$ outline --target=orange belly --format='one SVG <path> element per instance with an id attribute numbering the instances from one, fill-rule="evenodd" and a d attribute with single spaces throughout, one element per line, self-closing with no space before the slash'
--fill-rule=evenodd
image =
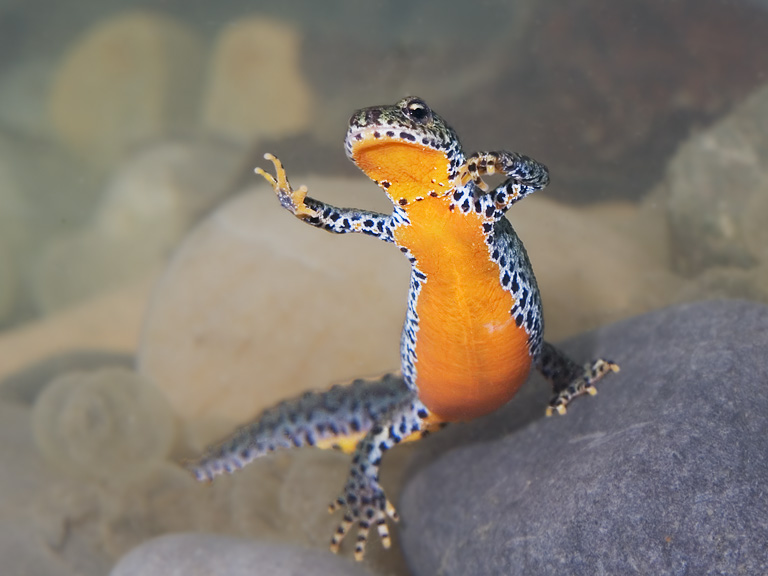
<path id="1" fill-rule="evenodd" d="M 417 266 L 427 277 L 421 288 L 416 305 L 419 323 L 416 339 L 416 384 L 421 401 L 438 419 L 446 421 L 467 420 L 492 412 L 510 400 L 527 378 L 531 365 L 525 329 L 518 328 L 510 311 L 514 304 L 514 297 L 500 285 L 498 265 L 490 259 L 482 231 L 482 220 L 477 214 L 463 215 L 437 209 L 441 203 L 424 202 L 407 210 L 413 224 L 395 231 L 397 241 L 408 247 L 417 260 Z"/>

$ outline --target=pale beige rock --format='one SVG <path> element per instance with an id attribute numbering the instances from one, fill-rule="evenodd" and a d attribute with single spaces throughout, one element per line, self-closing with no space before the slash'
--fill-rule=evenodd
<path id="1" fill-rule="evenodd" d="M 665 220 L 662 205 L 636 206 L 625 202 L 587 207 L 571 207 L 550 200 L 541 195 L 529 198 L 509 210 L 508 216 L 527 248 L 542 296 L 545 320 L 545 338 L 554 341 L 612 322 L 676 302 L 685 281 L 668 270 Z"/>
<path id="2" fill-rule="evenodd" d="M 153 385 L 126 368 L 107 368 L 88 372 L 72 372 L 59 376 L 42 391 L 35 403 L 32 417 L 35 442 L 41 454 L 61 471 L 86 480 L 104 480 L 121 484 L 146 477 L 151 469 L 167 457 L 174 439 L 174 422 L 165 398 Z"/>
<path id="3" fill-rule="evenodd" d="M 227 26 L 220 34 L 211 59 L 207 89 L 203 105 L 203 120 L 206 128 L 213 132 L 238 140 L 247 142 L 266 137 L 284 137 L 300 132 L 309 125 L 312 103 L 311 90 L 300 69 L 300 32 L 286 23 L 260 17 L 242 18 Z"/>
<path id="4" fill-rule="evenodd" d="M 189 439 L 198 447 L 258 413 L 262 408 L 309 388 L 323 388 L 336 381 L 399 368 L 399 337 L 405 310 L 409 270 L 407 262 L 393 246 L 361 235 L 333 235 L 300 222 L 283 209 L 266 183 L 224 205 L 189 236 L 169 266 L 155 292 L 147 316 L 139 356 L 139 369 L 163 389 L 181 420 L 198 428 Z M 370 182 L 315 178 L 306 180 L 312 194 L 336 205 L 369 206 L 387 211 L 391 206 Z M 297 186 L 305 179 L 293 178 Z"/>
<path id="5" fill-rule="evenodd" d="M 768 264 L 768 228 L 765 223 L 768 212 L 768 82 L 720 120 L 705 130 L 694 134 L 681 145 L 669 163 L 663 184 L 669 230 L 670 248 L 675 269 L 692 276 L 717 267 L 738 267 L 746 269 Z"/>
<path id="6" fill-rule="evenodd" d="M 46 358 L 72 350 L 98 350 L 122 352 L 133 352 L 138 346 L 140 327 L 150 289 L 155 278 L 154 273 L 119 290 L 60 313 L 0 334 L 0 380 Z"/>
<path id="7" fill-rule="evenodd" d="M 167 16 L 147 11 L 134 11 L 121 14 L 99 23 L 82 35 L 64 56 L 54 78 L 49 101 L 49 109 L 54 129 L 61 141 L 86 160 L 100 164 L 108 163 L 119 157 L 131 146 L 163 136 L 171 130 L 189 130 L 194 123 L 202 74 L 201 66 L 203 51 L 202 41 L 185 25 Z"/>
<path id="8" fill-rule="evenodd" d="M 229 191 L 233 179 L 239 174 L 245 155 L 245 149 L 228 143 L 212 142 L 170 142 L 158 144 L 139 151 L 119 168 L 109 182 L 90 226 L 51 240 L 37 262 L 34 291 L 38 308 L 46 312 L 58 310 L 98 294 L 114 289 L 143 275 L 163 261 L 187 229 Z"/>

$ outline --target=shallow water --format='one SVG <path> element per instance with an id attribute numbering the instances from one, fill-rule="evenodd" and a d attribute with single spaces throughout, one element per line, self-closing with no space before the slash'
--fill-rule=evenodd
<path id="1" fill-rule="evenodd" d="M 377 189 L 346 160 L 342 145 L 348 118 L 355 109 L 418 94 L 453 125 L 468 152 L 509 148 L 548 164 L 552 185 L 508 214 L 530 252 L 544 300 L 548 338 L 555 340 L 672 303 L 715 297 L 733 297 L 768 302 L 768 235 L 761 231 L 768 212 L 768 51 L 768 2 L 665 1 L 612 3 L 607 0 L 489 2 L 293 2 L 55 2 L 0 3 L 0 411 L 0 445 L 17 463 L 0 475 L 1 554 L 27 558 L 38 574 L 103 574 L 123 554 L 151 536 L 173 531 L 206 530 L 259 538 L 272 537 L 323 548 L 335 521 L 324 516 L 324 506 L 344 480 L 345 459 L 336 454 L 276 458 L 208 487 L 196 485 L 173 463 L 287 393 L 397 366 L 399 328 L 405 304 L 408 265 L 368 238 L 314 238 L 281 211 L 252 169 L 271 151 L 283 160 L 295 185 L 306 181 L 315 197 L 386 211 Z M 124 391 L 136 368 L 169 405 L 149 406 Z M 407 573 L 402 560 L 371 545 L 371 569 L 377 573 Z M 99 393 L 86 386 L 68 399 L 53 394 L 50 382 L 69 383 L 78 369 L 84 382 L 103 379 Z M 160 451 L 144 460 L 133 453 L 138 420 Z M 312 306 L 291 306 L 311 290 Z M 307 467 L 329 473 L 316 484 Z M 232 509 L 235 497 L 249 505 Z"/>

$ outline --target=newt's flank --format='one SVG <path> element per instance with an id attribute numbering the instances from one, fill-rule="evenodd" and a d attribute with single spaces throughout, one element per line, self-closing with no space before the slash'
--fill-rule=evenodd
<path id="1" fill-rule="evenodd" d="M 386 548 L 391 544 L 386 518 L 397 520 L 397 514 L 378 482 L 382 453 L 402 441 L 417 439 L 449 422 L 469 420 L 490 413 L 509 401 L 528 377 L 532 365 L 552 382 L 553 396 L 546 412 L 564 414 L 570 401 L 579 395 L 595 393 L 594 383 L 608 373 L 620 370 L 617 364 L 600 358 L 580 366 L 543 338 L 541 298 L 525 248 L 504 214 L 513 204 L 549 184 L 548 168 L 526 156 L 506 151 L 478 152 L 466 157 L 455 132 L 419 97 L 407 97 L 392 105 L 366 108 L 353 113 L 345 141 L 346 155 L 387 194 L 394 207 L 391 214 L 335 207 L 308 196 L 306 187 L 291 188 L 280 160 L 269 154 L 264 157 L 274 165 L 274 177 L 258 167 L 256 171 L 272 184 L 282 206 L 307 224 L 335 233 L 363 233 L 395 245 L 412 264 L 407 310 L 401 341 L 401 371 L 373 380 L 360 380 L 322 392 L 311 392 L 270 409 L 188 466 L 199 480 L 210 480 L 218 474 L 235 471 L 270 451 L 298 446 L 334 447 L 355 452 L 347 482 L 330 510 L 342 509 L 344 516 L 330 543 L 336 553 L 347 531 L 357 525 L 355 559 L 362 559 L 370 527 L 375 526 Z M 501 174 L 507 179 L 490 191 L 483 179 L 485 175 Z"/>

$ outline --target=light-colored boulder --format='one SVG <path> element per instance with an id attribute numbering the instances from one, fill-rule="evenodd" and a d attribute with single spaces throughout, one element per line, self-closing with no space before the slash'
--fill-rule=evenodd
<path id="1" fill-rule="evenodd" d="M 708 129 L 693 135 L 679 149 L 670 162 L 664 182 L 672 262 L 682 273 L 694 275 L 717 266 L 747 268 L 768 263 L 768 227 L 764 224 L 768 213 L 768 84 L 764 84 L 740 105 Z"/>
<path id="2" fill-rule="evenodd" d="M 55 132 L 64 144 L 87 160 L 102 165 L 118 158 L 132 146 L 167 135 L 170 130 L 187 130 L 194 125 L 200 87 L 203 46 L 195 32 L 169 16 L 147 11 L 131 11 L 97 23 L 83 34 L 65 54 L 53 81 L 49 102 L 49 110 Z"/>
<path id="3" fill-rule="evenodd" d="M 155 290 L 146 319 L 139 354 L 139 369 L 164 391 L 182 422 L 198 429 L 190 434 L 191 443 L 198 448 L 271 404 L 310 388 L 324 388 L 332 382 L 399 368 L 399 339 L 406 303 L 409 266 L 398 250 L 377 240 L 358 235 L 338 236 L 307 226 L 282 209 L 269 186 L 262 185 L 229 201 L 192 232 L 178 251 Z M 387 210 L 388 203 L 369 182 L 322 178 L 307 179 L 311 194 L 337 205 L 372 205 L 374 209 Z"/>
<path id="4" fill-rule="evenodd" d="M 297 547 L 209 534 L 171 534 L 150 541 L 137 548 L 122 558 L 112 571 L 110 576 L 132 576 L 140 574 L 146 576 L 291 576 L 300 574 L 304 576 L 364 576 L 371 573 L 361 566 L 326 553 Z"/>
<path id="5" fill-rule="evenodd" d="M 218 38 L 211 58 L 207 88 L 203 103 L 203 123 L 208 130 L 240 141 L 250 142 L 264 137 L 277 138 L 292 135 L 305 129 L 311 120 L 312 97 L 310 87 L 304 78 L 300 64 L 300 32 L 289 24 L 261 17 L 239 19 L 225 27 Z"/>
<path id="6" fill-rule="evenodd" d="M 35 402 L 32 419 L 35 441 L 39 451 L 49 462 L 72 476 L 90 480 L 98 479 L 121 483 L 129 482 L 148 475 L 150 471 L 167 457 L 174 439 L 174 423 L 167 402 L 155 386 L 125 368 L 107 368 L 89 372 L 71 372 L 58 377 L 43 390 Z"/>
<path id="7" fill-rule="evenodd" d="M 207 142 L 177 142 L 163 143 L 141 150 L 117 170 L 108 185 L 90 225 L 74 232 L 55 238 L 49 242 L 37 264 L 35 280 L 35 294 L 39 308 L 45 311 L 57 310 L 88 298 L 120 287 L 158 266 L 189 227 L 227 193 L 243 162 L 244 150 L 232 144 L 211 141 Z"/>

